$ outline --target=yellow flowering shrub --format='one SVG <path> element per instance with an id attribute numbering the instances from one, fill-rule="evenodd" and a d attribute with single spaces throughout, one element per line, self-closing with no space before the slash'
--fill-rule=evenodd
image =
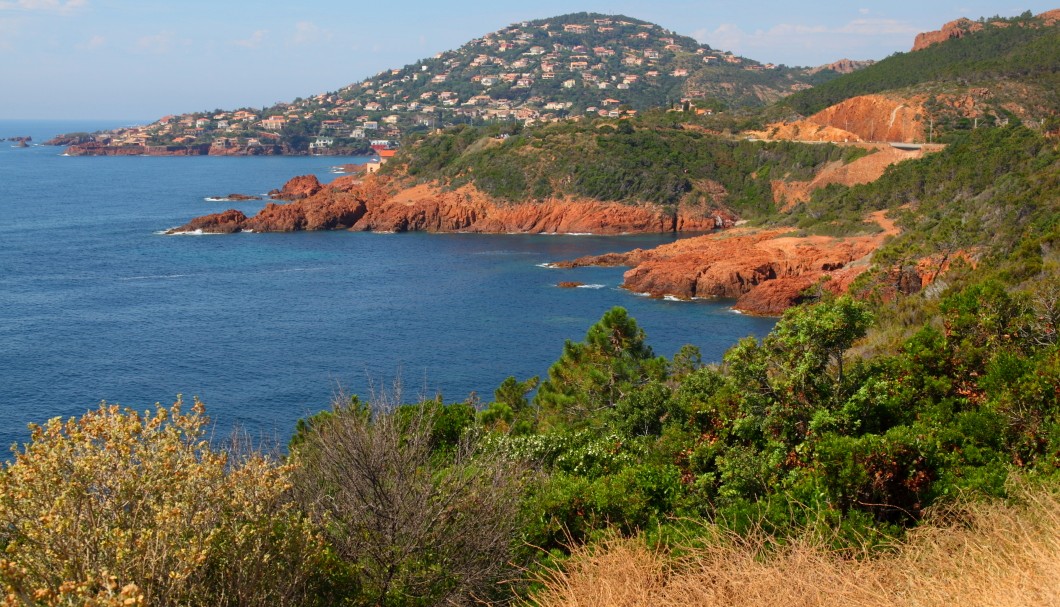
<path id="1" fill-rule="evenodd" d="M 304 603 L 313 568 L 323 552 L 322 541 L 287 499 L 289 469 L 255 453 L 236 460 L 229 452 L 213 449 L 203 436 L 207 421 L 202 403 L 196 400 L 188 412 L 179 398 L 175 404 L 142 413 L 105 403 L 78 419 L 52 419 L 42 426 L 31 425 L 31 439 L 0 472 L 0 583 L 4 589 L 3 605 L 279 605 Z"/>

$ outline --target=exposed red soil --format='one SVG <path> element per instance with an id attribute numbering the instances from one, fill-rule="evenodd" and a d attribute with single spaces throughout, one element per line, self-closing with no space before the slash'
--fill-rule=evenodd
<path id="1" fill-rule="evenodd" d="M 790 210 L 795 204 L 809 200 L 813 192 L 830 184 L 839 184 L 849 186 L 870 183 L 880 178 L 888 167 L 902 161 L 919 158 L 925 154 L 923 150 L 911 151 L 899 150 L 888 145 L 878 146 L 876 151 L 847 164 L 837 161 L 826 166 L 810 181 L 793 181 L 775 180 L 771 183 L 774 200 L 783 211 Z"/>
<path id="2" fill-rule="evenodd" d="M 865 95 L 848 99 L 799 121 L 771 124 L 763 131 L 749 133 L 763 139 L 822 142 L 905 142 L 924 141 L 926 137 L 925 110 L 921 99 L 879 95 Z"/>

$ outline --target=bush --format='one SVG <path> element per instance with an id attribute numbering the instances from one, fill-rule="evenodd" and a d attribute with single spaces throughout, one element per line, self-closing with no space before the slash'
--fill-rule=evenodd
<path id="1" fill-rule="evenodd" d="M 79 604 L 218 605 L 305 605 L 311 577 L 323 554 L 321 541 L 285 499 L 289 469 L 256 454 L 234 462 L 227 452 L 213 450 L 203 438 L 204 408 L 198 400 L 187 413 L 179 399 L 172 407 L 141 413 L 105 403 L 76 420 L 53 419 L 43 426 L 31 426 L 31 440 L 0 473 L 0 546 L 5 547 L 0 573 L 8 604 L 57 605 Z"/>
<path id="2" fill-rule="evenodd" d="M 467 431 L 451 443 L 445 440 L 454 419 L 462 417 L 465 405 L 442 406 L 430 401 L 417 407 L 403 407 L 392 413 L 374 413 L 363 407 L 338 408 L 332 416 L 318 417 L 291 456 L 297 467 L 295 494 L 312 517 L 327 530 L 332 546 L 347 565 L 360 602 L 373 605 L 467 604 L 505 592 L 504 581 L 514 579 L 520 504 L 529 476 L 517 460 L 485 453 Z"/>

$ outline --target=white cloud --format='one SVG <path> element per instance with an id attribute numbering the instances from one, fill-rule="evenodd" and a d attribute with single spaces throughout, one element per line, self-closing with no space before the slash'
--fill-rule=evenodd
<path id="1" fill-rule="evenodd" d="M 136 47 L 139 51 L 148 53 L 159 54 L 166 54 L 173 48 L 175 41 L 173 33 L 166 31 L 151 35 L 143 36 L 137 40 Z"/>
<path id="2" fill-rule="evenodd" d="M 906 34 L 916 35 L 921 31 L 907 22 L 891 19 L 856 19 L 846 24 L 835 30 L 837 33 L 867 35 L 883 35 Z"/>
<path id="3" fill-rule="evenodd" d="M 250 49 L 256 49 L 260 47 L 264 41 L 265 37 L 268 33 L 268 30 L 255 30 L 248 38 L 234 41 L 232 44 Z"/>
<path id="4" fill-rule="evenodd" d="M 107 39 L 103 36 L 98 34 L 92 36 L 86 41 L 78 45 L 76 49 L 89 51 L 96 50 L 104 47 L 107 43 Z"/>
<path id="5" fill-rule="evenodd" d="M 50 12 L 62 14 L 68 14 L 88 6 L 88 0 L 0 0 L 0 10 L 10 10 L 33 11 Z"/>
<path id="6" fill-rule="evenodd" d="M 907 22 L 898 20 L 866 17 L 860 17 L 837 26 L 811 25 L 796 23 L 779 24 L 769 28 L 746 31 L 737 25 L 730 23 L 723 24 L 712 30 L 702 28 L 693 34 L 694 38 L 721 50 L 730 50 L 737 54 L 759 60 L 798 64 L 823 63 L 861 52 L 872 54 L 853 58 L 874 58 L 902 47 L 907 42 L 911 47 L 914 36 L 921 30 Z"/>
<path id="7" fill-rule="evenodd" d="M 292 45 L 304 45 L 325 42 L 331 39 L 332 35 L 330 31 L 324 29 L 309 21 L 300 21 L 295 24 L 295 32 L 291 40 Z"/>

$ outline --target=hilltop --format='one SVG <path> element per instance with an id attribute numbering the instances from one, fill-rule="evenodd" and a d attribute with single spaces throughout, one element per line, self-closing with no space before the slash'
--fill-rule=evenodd
<path id="1" fill-rule="evenodd" d="M 648 22 L 623 16 L 579 13 L 515 24 L 403 67 L 387 70 L 336 91 L 313 95 L 259 110 L 197 112 L 163 118 L 148 126 L 56 139 L 56 143 L 75 145 L 70 154 L 231 154 L 371 153 L 370 145 L 391 146 L 410 132 L 425 131 L 451 124 L 514 120 L 524 124 L 555 121 L 578 116 L 630 116 L 650 108 L 671 107 L 698 99 L 701 110 L 712 112 L 728 108 L 760 107 L 867 64 L 846 60 L 814 69 L 794 68 L 751 60 L 701 43 Z"/>
<path id="2" fill-rule="evenodd" d="M 935 141 L 982 126 L 1004 125 L 1014 119 L 1049 132 L 1059 129 L 1060 99 L 1055 94 L 1060 88 L 1060 26 L 1060 11 L 1050 11 L 1037 16 L 1027 13 L 1013 18 L 963 19 L 948 24 L 940 30 L 918 35 L 911 52 L 895 54 L 864 69 L 791 95 L 778 104 L 773 114 L 793 113 L 807 120 L 792 121 L 794 128 L 775 123 L 765 130 L 765 136 L 777 136 L 768 131 L 778 129 L 780 138 L 814 139 L 817 133 L 827 140 Z"/>

